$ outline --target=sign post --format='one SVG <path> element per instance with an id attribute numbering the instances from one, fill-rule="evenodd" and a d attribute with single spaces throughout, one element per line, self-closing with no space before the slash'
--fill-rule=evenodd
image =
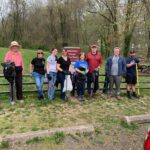
<path id="1" fill-rule="evenodd" d="M 64 47 L 65 50 L 66 48 L 68 55 L 68 56 L 70 59 L 72 63 L 74 63 L 79 59 L 79 55 L 81 51 L 80 48 L 81 47 Z"/>

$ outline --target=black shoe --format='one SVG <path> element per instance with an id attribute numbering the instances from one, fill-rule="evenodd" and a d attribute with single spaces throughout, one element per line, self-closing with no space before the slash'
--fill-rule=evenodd
<path id="1" fill-rule="evenodd" d="M 132 97 L 129 90 L 128 92 L 127 90 L 127 95 L 128 99 L 132 99 Z"/>
<path id="2" fill-rule="evenodd" d="M 130 95 L 126 96 L 129 98 L 127 99 L 132 99 L 132 96 Z"/>
<path id="3" fill-rule="evenodd" d="M 132 97 L 133 95 L 133 98 L 139 99 L 139 96 L 135 93 L 133 93 Z"/>
<path id="4" fill-rule="evenodd" d="M 44 95 L 41 95 L 41 99 L 44 99 Z"/>

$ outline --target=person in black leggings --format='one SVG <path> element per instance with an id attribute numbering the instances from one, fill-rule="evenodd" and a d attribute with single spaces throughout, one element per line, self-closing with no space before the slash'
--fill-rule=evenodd
<path id="1" fill-rule="evenodd" d="M 67 50 L 63 49 L 62 52 L 62 56 L 57 60 L 57 64 L 58 76 L 58 82 L 60 82 L 61 86 L 61 95 L 60 95 L 62 100 L 67 100 L 66 93 L 64 92 L 63 91 L 64 86 L 65 76 L 69 74 L 69 70 L 70 68 L 71 62 L 67 55 Z"/>

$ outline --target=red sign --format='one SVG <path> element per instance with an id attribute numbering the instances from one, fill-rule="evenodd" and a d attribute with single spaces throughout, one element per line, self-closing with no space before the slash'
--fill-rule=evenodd
<path id="1" fill-rule="evenodd" d="M 79 55 L 81 51 L 80 48 L 81 47 L 67 47 L 63 48 L 66 49 L 68 54 L 69 59 L 70 57 L 71 62 L 75 62 L 79 59 Z"/>

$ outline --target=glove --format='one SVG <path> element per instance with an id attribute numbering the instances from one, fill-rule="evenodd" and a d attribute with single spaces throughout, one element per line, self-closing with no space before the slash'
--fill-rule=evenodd
<path id="1" fill-rule="evenodd" d="M 48 75 L 47 73 L 47 79 L 50 81 L 52 78 L 49 73 Z"/>
<path id="2" fill-rule="evenodd" d="M 86 71 L 81 71 L 81 74 L 85 75 L 86 73 Z"/>

